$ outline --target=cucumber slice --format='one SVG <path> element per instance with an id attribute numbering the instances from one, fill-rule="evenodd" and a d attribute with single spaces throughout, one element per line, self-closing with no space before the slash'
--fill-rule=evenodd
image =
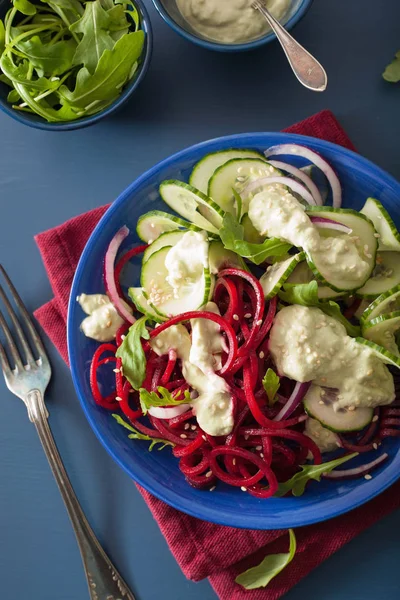
<path id="1" fill-rule="evenodd" d="M 143 255 L 143 264 L 149 259 L 151 255 L 161 248 L 167 246 L 171 247 L 177 243 L 187 231 L 176 230 L 163 233 L 155 240 L 153 241 L 145 251 Z"/>
<path id="2" fill-rule="evenodd" d="M 147 262 L 142 266 L 141 279 L 141 284 L 143 289 L 143 293 L 149 304 L 155 312 L 163 317 L 170 317 L 187 311 L 196 310 L 208 302 L 211 293 L 213 278 L 210 273 L 208 268 L 205 268 L 200 279 L 193 283 L 186 283 L 179 289 L 177 294 L 174 294 L 174 290 L 167 280 L 168 271 L 165 265 L 165 259 L 171 247 L 163 247 L 151 255 Z"/>
<path id="3" fill-rule="evenodd" d="M 282 286 L 288 279 L 295 269 L 299 264 L 299 262 L 305 260 L 305 254 L 302 252 L 288 258 L 286 260 L 278 262 L 267 268 L 267 269 L 260 279 L 260 283 L 263 289 L 265 299 L 269 299 L 276 295 Z"/>
<path id="4" fill-rule="evenodd" d="M 400 251 L 400 235 L 397 228 L 389 214 L 381 203 L 377 200 L 373 198 L 368 198 L 364 206 L 360 212 L 368 217 L 373 223 L 379 237 L 379 244 L 378 249 L 381 251 Z"/>
<path id="5" fill-rule="evenodd" d="M 399 348 L 398 348 L 395 337 L 396 332 L 400 329 L 400 311 L 396 311 L 388 314 L 379 316 L 367 322 L 362 329 L 362 333 L 363 337 L 376 343 L 395 355 L 400 356 Z"/>
<path id="6" fill-rule="evenodd" d="M 239 195 L 243 191 L 247 184 L 255 179 L 283 175 L 280 171 L 262 159 L 236 158 L 228 161 L 216 169 L 209 182 L 208 189 L 208 196 L 212 198 L 224 211 L 229 212 L 235 215 L 238 213 L 233 192 L 233 188 Z M 242 209 L 242 213 L 247 211 Z"/>
<path id="7" fill-rule="evenodd" d="M 135 288 L 128 288 L 128 294 L 131 299 L 135 305 L 138 311 L 145 315 L 149 318 L 157 322 L 162 322 L 166 319 L 162 317 L 149 305 L 148 301 L 144 295 L 142 288 L 139 287 Z"/>
<path id="8" fill-rule="evenodd" d="M 361 325 L 365 325 L 369 321 L 381 315 L 400 310 L 400 285 L 398 285 L 382 294 L 367 307 L 366 308 L 360 317 Z"/>
<path id="9" fill-rule="evenodd" d="M 358 308 L 354 314 L 355 318 L 359 319 L 357 320 L 362 320 L 364 313 L 369 306 L 369 304 L 368 300 L 364 299 L 362 299 Z"/>
<path id="10" fill-rule="evenodd" d="M 222 243 L 216 240 L 209 243 L 209 268 L 211 274 L 216 274 L 224 268 L 235 267 L 249 272 L 249 270 L 242 257 L 241 257 L 232 251 L 225 249 Z"/>
<path id="11" fill-rule="evenodd" d="M 241 224 L 244 229 L 244 240 L 250 243 L 261 243 L 265 240 L 265 236 L 261 236 L 257 229 L 254 226 L 248 215 L 249 214 L 244 214 L 241 220 Z"/>
<path id="12" fill-rule="evenodd" d="M 161 183 L 160 188 L 160 194 L 162 198 L 167 205 L 183 217 L 187 219 L 199 227 L 211 233 L 218 234 L 218 231 L 222 226 L 224 211 L 209 198 L 200 191 L 186 183 L 175 180 L 169 180 Z"/>
<path id="13" fill-rule="evenodd" d="M 190 185 L 196 188 L 205 194 L 207 194 L 209 181 L 216 170 L 222 165 L 228 161 L 233 159 L 250 158 L 265 160 L 263 153 L 248 149 L 229 149 L 208 154 L 195 165 L 190 176 L 189 181 Z"/>
<path id="14" fill-rule="evenodd" d="M 389 364 L 398 368 L 400 368 L 400 357 L 397 356 L 383 347 L 371 341 L 360 337 L 355 338 L 356 342 L 368 347 L 379 359 L 386 364 Z"/>
<path id="15" fill-rule="evenodd" d="M 370 299 L 374 299 L 378 295 L 386 293 L 394 287 L 400 284 L 400 254 L 397 252 L 385 252 L 377 254 L 376 265 L 371 276 L 362 288 L 358 289 L 356 293 L 359 297 Z"/>
<path id="16" fill-rule="evenodd" d="M 303 401 L 305 411 L 308 415 L 317 420 L 326 428 L 336 433 L 358 431 L 364 429 L 371 421 L 373 417 L 373 408 L 357 407 L 353 412 L 342 408 L 337 411 L 334 410 L 333 403 L 327 400 L 328 394 L 321 393 L 325 391 L 319 386 L 315 385 L 311 385 Z"/>
<path id="17" fill-rule="evenodd" d="M 159 237 L 162 233 L 182 229 L 201 230 L 191 223 L 180 218 L 165 212 L 154 210 L 156 211 L 150 211 L 139 217 L 136 230 L 139 238 L 146 243 L 150 243 Z"/>
<path id="18" fill-rule="evenodd" d="M 352 237 L 358 237 L 358 246 L 362 255 L 363 260 L 368 263 L 369 271 L 363 281 L 357 281 L 349 277 L 347 282 L 342 278 L 333 276 L 318 260 L 318 255 L 307 255 L 307 261 L 316 278 L 323 282 L 335 291 L 340 292 L 345 292 L 357 289 L 363 286 L 369 279 L 374 269 L 377 249 L 377 240 L 375 236 L 375 230 L 371 221 L 365 216 L 352 209 L 334 209 L 330 207 L 309 207 L 305 210 L 310 217 L 315 216 L 326 218 L 330 218 L 347 226 L 352 230 Z M 342 238 L 348 234 L 340 234 Z"/>
<path id="19" fill-rule="evenodd" d="M 303 261 L 298 264 L 287 280 L 287 283 L 296 284 L 303 284 L 310 283 L 314 278 L 314 274 L 310 269 L 306 261 Z M 318 283 L 318 297 L 321 299 L 332 299 L 340 297 L 345 294 L 342 292 L 338 292 L 333 290 L 327 286 Z"/>

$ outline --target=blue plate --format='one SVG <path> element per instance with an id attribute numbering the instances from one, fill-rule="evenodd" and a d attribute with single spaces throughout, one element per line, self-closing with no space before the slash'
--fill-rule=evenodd
<path id="1" fill-rule="evenodd" d="M 165 179 L 187 179 L 194 164 L 208 153 L 230 148 L 252 148 L 261 150 L 278 143 L 302 143 L 321 153 L 336 169 L 344 189 L 344 206 L 360 209 L 368 196 L 375 196 L 383 202 L 396 222 L 400 224 L 400 184 L 378 167 L 354 153 L 340 147 L 314 138 L 278 133 L 252 133 L 225 137 L 205 142 L 186 149 L 161 162 L 133 182 L 112 205 L 93 232 L 79 263 L 72 288 L 68 319 L 68 346 L 73 379 L 83 409 L 96 435 L 114 459 L 134 480 L 163 501 L 184 512 L 204 520 L 235 527 L 262 529 L 277 529 L 302 526 L 328 519 L 346 512 L 370 500 L 395 482 L 400 474 L 400 443 L 395 440 L 386 440 L 382 448 L 390 454 L 390 459 L 368 480 L 311 482 L 303 497 L 260 500 L 238 490 L 221 484 L 212 492 L 195 490 L 186 483 L 170 450 L 148 452 L 148 442 L 128 440 L 126 430 L 117 424 L 108 412 L 96 406 L 92 398 L 89 383 L 89 365 L 97 344 L 83 335 L 79 328 L 84 315 L 76 301 L 77 294 L 103 292 L 102 266 L 107 246 L 115 233 L 125 223 L 131 231 L 126 247 L 139 243 L 135 232 L 138 216 L 151 209 L 168 210 L 158 196 L 158 185 Z M 125 285 L 138 285 L 139 263 L 124 270 Z M 363 461 L 371 459 L 364 456 Z"/>

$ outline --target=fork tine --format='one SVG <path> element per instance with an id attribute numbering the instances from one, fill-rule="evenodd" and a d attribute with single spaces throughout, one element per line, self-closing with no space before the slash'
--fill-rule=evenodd
<path id="1" fill-rule="evenodd" d="M 1 311 L 0 312 L 0 326 L 3 331 L 10 349 L 11 354 L 17 368 L 20 370 L 24 369 L 18 349 L 14 341 L 11 333 L 7 324 Z"/>
<path id="2" fill-rule="evenodd" d="M 35 359 L 34 358 L 22 328 L 19 322 L 14 310 L 5 293 L 1 285 L 0 286 L 0 297 L 5 305 L 11 320 L 17 333 L 25 355 L 28 364 L 33 363 Z"/>
<path id="3" fill-rule="evenodd" d="M 5 377 L 7 377 L 11 374 L 11 370 L 6 354 L 2 345 L 0 343 L 0 363 Z"/>
<path id="4" fill-rule="evenodd" d="M 36 349 L 40 358 L 48 360 L 46 352 L 42 342 L 34 326 L 30 316 L 22 300 L 4 268 L 0 263 L 0 270 L 9 287 L 12 296 L 22 316 L 32 338 L 34 348 Z M 17 323 L 23 336 L 23 330 L 19 325 L 18 320 Z"/>

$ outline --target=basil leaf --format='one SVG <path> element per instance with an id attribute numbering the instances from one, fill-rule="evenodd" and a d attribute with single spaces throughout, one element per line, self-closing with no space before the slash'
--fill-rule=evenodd
<path id="1" fill-rule="evenodd" d="M 117 41 L 113 49 L 104 51 L 97 65 L 95 72 L 92 76 L 86 67 L 82 67 L 78 72 L 74 91 L 70 91 L 65 85 L 60 87 L 60 93 L 66 103 L 75 109 L 80 108 L 87 111 L 94 106 L 98 109 L 99 103 L 110 102 L 117 98 L 123 85 L 127 82 L 133 64 L 137 61 L 141 54 L 144 42 L 144 31 L 131 32 Z"/>
<path id="2" fill-rule="evenodd" d="M 104 50 L 111 50 L 114 46 L 114 41 L 109 32 L 110 22 L 110 17 L 107 11 L 101 5 L 99 0 L 86 2 L 85 11 L 82 17 L 69 28 L 71 32 L 83 34 L 81 40 L 76 49 L 73 59 L 73 65 L 79 65 L 83 64 L 88 70 L 92 74 L 95 70 Z"/>
<path id="3" fill-rule="evenodd" d="M 147 318 L 144 316 L 135 322 L 130 328 L 122 343 L 117 350 L 116 355 L 122 362 L 124 375 L 131 384 L 134 389 L 138 390 L 141 386 L 145 378 L 146 370 L 146 360 L 141 341 L 141 339 L 149 339 L 149 333 L 146 328 L 146 322 Z"/>
<path id="4" fill-rule="evenodd" d="M 179 400 L 173 397 L 169 391 L 165 388 L 160 386 L 157 388 L 158 394 L 154 391 L 150 392 L 143 388 L 139 388 L 140 400 L 140 404 L 143 414 L 146 415 L 149 408 L 154 407 L 177 406 L 191 402 L 190 393 L 185 391 L 183 399 Z"/>
<path id="5" fill-rule="evenodd" d="M 331 471 L 342 464 L 354 458 L 359 453 L 353 453 L 319 465 L 302 465 L 301 467 L 302 471 L 295 474 L 292 478 L 285 482 L 279 484 L 278 490 L 275 494 L 275 497 L 281 497 L 286 495 L 290 490 L 294 496 L 300 496 L 304 493 L 306 484 L 311 479 L 318 481 L 320 481 L 322 474 Z"/>
<path id="6" fill-rule="evenodd" d="M 148 441 L 152 441 L 149 447 L 149 451 L 152 451 L 153 447 L 158 443 L 163 444 L 157 450 L 161 450 L 168 446 L 173 446 L 175 445 L 171 442 L 162 438 L 152 438 L 140 432 L 121 418 L 118 414 L 112 414 L 117 423 L 124 427 L 132 433 L 127 437 L 130 439 L 136 439 Z"/>
<path id="7" fill-rule="evenodd" d="M 273 369 L 269 368 L 266 372 L 262 381 L 263 387 L 267 394 L 270 405 L 273 406 L 277 400 L 276 395 L 279 389 L 280 385 L 280 379 Z"/>
<path id="8" fill-rule="evenodd" d="M 242 586 L 247 590 L 255 589 L 267 586 L 273 578 L 283 571 L 290 563 L 293 559 L 295 555 L 297 547 L 295 534 L 293 529 L 289 529 L 289 549 L 288 553 L 270 555 L 266 556 L 260 564 L 247 570 L 243 573 L 236 577 L 235 582 Z"/>
<path id="9" fill-rule="evenodd" d="M 289 304 L 297 304 L 305 306 L 313 306 L 317 307 L 325 313 L 340 322 L 346 329 L 348 335 L 352 337 L 357 337 L 361 335 L 361 330 L 359 326 L 353 324 L 345 318 L 341 311 L 340 307 L 335 301 L 321 301 L 318 297 L 318 285 L 315 280 L 305 284 L 284 284 L 282 289 L 277 293 L 280 299 Z"/>
<path id="10" fill-rule="evenodd" d="M 392 83 L 396 83 L 400 81 L 400 50 L 395 55 L 395 57 L 391 63 L 386 67 L 383 73 L 383 78 L 387 81 Z"/>
<path id="11" fill-rule="evenodd" d="M 16 44 L 17 49 L 25 55 L 25 56 L 36 69 L 40 69 L 45 75 L 53 76 L 60 75 L 71 69 L 76 46 L 73 40 L 61 40 L 52 44 L 43 44 L 41 38 L 36 35 L 26 40 L 22 40 Z"/>
<path id="12" fill-rule="evenodd" d="M 244 228 L 235 218 L 232 214 L 226 213 L 223 219 L 223 224 L 219 232 L 220 237 L 223 244 L 226 249 L 234 251 L 239 255 L 250 260 L 256 265 L 260 264 L 270 257 L 285 255 L 292 246 L 276 238 L 266 239 L 263 243 L 259 244 L 251 243 L 244 241 Z"/>

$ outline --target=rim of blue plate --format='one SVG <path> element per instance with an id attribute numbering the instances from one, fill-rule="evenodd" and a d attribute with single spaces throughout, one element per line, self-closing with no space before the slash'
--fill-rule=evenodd
<path id="1" fill-rule="evenodd" d="M 174 31 L 190 41 L 207 49 L 222 52 L 235 52 L 251 50 L 269 43 L 276 39 L 276 35 L 271 32 L 260 38 L 249 42 L 238 44 L 226 44 L 210 41 L 189 32 L 179 25 L 169 14 L 164 7 L 161 0 L 152 0 L 155 7 L 163 19 Z M 313 0 L 303 0 L 296 12 L 284 25 L 288 31 L 292 28 L 303 18 L 313 2 Z"/>
<path id="2" fill-rule="evenodd" d="M 384 481 L 378 476 L 373 478 L 365 485 L 352 490 L 352 501 L 349 507 L 347 495 L 339 497 L 329 504 L 329 508 L 318 506 L 318 517 L 316 510 L 309 510 L 306 517 L 300 517 L 296 514 L 301 511 L 292 511 L 290 526 L 278 519 L 270 521 L 260 508 L 260 515 L 249 524 L 245 514 L 239 508 L 235 514 L 234 524 L 231 513 L 215 509 L 212 502 L 201 506 L 201 510 L 196 510 L 196 503 L 188 498 L 184 498 L 172 489 L 154 480 L 140 464 L 136 464 L 134 473 L 110 446 L 109 442 L 99 429 L 80 384 L 77 367 L 79 357 L 75 351 L 74 340 L 75 332 L 71 324 L 76 306 L 76 299 L 80 279 L 85 269 L 86 259 L 98 241 L 105 223 L 126 204 L 130 201 L 136 189 L 155 176 L 160 168 L 168 167 L 195 150 L 206 148 L 210 152 L 226 147 L 262 146 L 265 135 L 272 135 L 283 143 L 299 143 L 303 145 L 309 144 L 322 154 L 324 149 L 339 154 L 359 163 L 369 172 L 378 177 L 383 177 L 387 184 L 398 190 L 400 197 L 400 182 L 381 168 L 359 154 L 330 142 L 311 137 L 288 133 L 262 132 L 252 132 L 214 138 L 186 148 L 161 161 L 140 176 L 124 190 L 105 213 L 93 231 L 85 247 L 76 270 L 71 290 L 68 310 L 67 327 L 68 352 L 73 382 L 84 413 L 96 436 L 116 463 L 137 483 L 155 496 L 169 505 L 185 513 L 203 520 L 213 522 L 222 525 L 263 530 L 305 526 L 328 520 L 348 512 L 368 502 L 383 492 L 399 479 L 400 473 L 395 460 L 386 467 Z M 247 141 L 249 137 L 253 139 L 253 144 Z M 243 145 L 240 140 L 247 140 Z"/>
<path id="3" fill-rule="evenodd" d="M 7 102 L 0 99 L 0 110 L 12 118 L 20 123 L 36 129 L 51 131 L 69 131 L 88 127 L 109 116 L 119 110 L 131 97 L 137 89 L 148 71 L 152 55 L 153 45 L 153 35 L 150 17 L 147 9 L 142 0 L 134 0 L 135 5 L 139 8 L 141 14 L 143 29 L 146 35 L 144 49 L 144 59 L 139 68 L 139 72 L 136 78 L 127 85 L 117 100 L 100 112 L 84 118 L 66 122 L 48 122 L 36 115 L 31 115 L 39 118 L 30 118 L 22 113 L 12 108 Z"/>

